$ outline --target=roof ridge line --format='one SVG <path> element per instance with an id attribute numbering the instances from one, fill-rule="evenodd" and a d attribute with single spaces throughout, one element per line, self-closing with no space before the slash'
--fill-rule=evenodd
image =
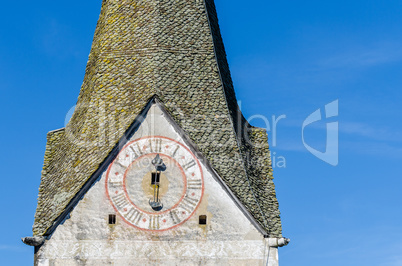
<path id="1" fill-rule="evenodd" d="M 67 127 L 62 127 L 64 128 L 61 128 L 49 131 L 48 134 L 54 133 L 65 130 L 66 128 Z"/>
<path id="2" fill-rule="evenodd" d="M 65 207 L 63 212 L 54 220 L 52 225 L 47 228 L 43 236 L 51 236 L 59 224 L 63 223 L 63 221 L 69 217 L 69 215 L 74 209 L 78 203 L 82 198 L 90 189 L 95 182 L 101 177 L 103 172 L 104 172 L 123 146 L 122 144 L 128 139 L 137 131 L 143 120 L 142 118 L 149 110 L 157 95 L 153 95 L 147 102 L 140 113 L 136 116 L 131 124 L 128 128 L 120 138 L 106 157 L 88 179 L 82 186 L 78 192 L 70 201 Z"/>
<path id="3" fill-rule="evenodd" d="M 227 94 L 225 90 L 225 84 L 222 77 L 221 68 L 218 62 L 218 57 L 217 53 L 216 46 L 213 34 L 213 30 L 211 24 L 210 16 L 206 2 L 206 0 L 203 0 L 205 10 L 207 17 L 210 35 L 212 42 L 215 58 L 218 70 L 219 76 L 221 82 L 228 113 L 229 113 L 229 119 L 232 126 L 234 132 L 237 145 L 241 158 L 240 157 L 241 162 L 241 166 L 244 170 L 248 185 L 253 195 L 255 201 L 264 220 L 264 227 L 269 228 L 267 219 L 258 200 L 257 199 L 254 190 L 251 185 L 251 183 L 249 179 L 247 170 L 245 165 L 243 153 L 241 149 L 241 144 L 240 146 L 239 139 L 240 139 L 237 133 L 236 128 L 234 124 L 232 115 L 230 115 L 229 103 L 228 102 Z M 241 113 L 241 109 L 240 111 L 237 103 L 237 108 L 236 113 Z M 218 21 L 218 16 L 217 19 Z"/>

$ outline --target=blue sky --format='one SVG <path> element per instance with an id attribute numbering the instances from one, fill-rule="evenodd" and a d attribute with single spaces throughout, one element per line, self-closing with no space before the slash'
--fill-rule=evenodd
<path id="1" fill-rule="evenodd" d="M 402 100 L 402 1 L 344 0 L 311 1 L 215 0 L 238 99 L 247 118 L 253 117 L 253 125 L 265 126 L 263 117 L 268 117 L 286 115 L 277 125 L 276 146 L 270 133 L 271 149 L 276 160 L 286 160 L 286 167 L 275 167 L 274 172 L 276 188 L 282 214 L 284 236 L 292 239 L 291 244 L 280 250 L 281 266 L 307 266 L 372 265 L 391 266 L 402 265 L 402 180 L 402 118 L 400 108 Z M 84 75 L 86 63 L 101 4 L 101 0 L 71 1 L 67 2 L 40 0 L 35 1 L 2 2 L 3 13 L 0 17 L 0 130 L 2 179 L 0 198 L 1 213 L 0 226 L 0 256 L 4 265 L 32 265 L 33 249 L 22 244 L 19 237 L 31 235 L 47 131 L 63 127 L 66 114 L 76 101 Z M 302 123 L 311 113 L 335 100 L 339 100 L 339 116 L 322 120 L 305 129 L 305 142 L 321 151 L 325 150 L 326 123 L 339 122 L 339 164 L 334 167 L 313 156 L 304 146 L 302 140 Z"/>

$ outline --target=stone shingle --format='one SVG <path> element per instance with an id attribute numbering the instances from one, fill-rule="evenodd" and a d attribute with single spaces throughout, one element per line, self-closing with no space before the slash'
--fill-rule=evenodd
<path id="1" fill-rule="evenodd" d="M 33 228 L 34 235 L 46 235 L 48 230 L 108 155 L 154 94 L 162 101 L 173 118 L 197 146 L 224 181 L 271 237 L 281 237 L 281 225 L 273 181 L 271 163 L 266 131 L 250 126 L 239 111 L 219 27 L 213 0 L 179 0 L 171 1 L 149 0 L 128 0 L 120 1 L 104 0 L 87 66 L 84 80 L 73 117 L 65 129 L 49 134 L 35 220 Z"/>

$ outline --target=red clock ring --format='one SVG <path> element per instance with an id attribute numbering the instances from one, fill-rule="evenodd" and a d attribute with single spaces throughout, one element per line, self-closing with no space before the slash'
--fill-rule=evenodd
<path id="1" fill-rule="evenodd" d="M 113 161 L 109 166 L 107 171 L 106 176 L 105 188 L 107 196 L 112 206 L 116 212 L 123 220 L 127 224 L 136 228 L 144 231 L 161 232 L 169 230 L 177 227 L 183 224 L 191 218 L 198 208 L 201 203 L 203 197 L 204 191 L 204 178 L 202 168 L 200 163 L 196 156 L 192 152 L 191 150 L 186 147 L 181 143 L 173 139 L 167 137 L 161 136 L 149 136 L 145 137 L 139 138 L 138 139 L 131 141 L 124 146 L 116 157 Z M 110 197 L 108 187 L 108 180 L 111 169 L 119 155 L 129 146 L 134 143 L 140 140 L 147 139 L 151 138 L 157 138 L 166 139 L 175 142 L 188 151 L 195 160 L 200 170 L 202 183 L 202 186 L 200 199 L 197 205 L 189 216 L 185 219 L 179 223 L 171 227 L 165 229 L 157 230 L 148 229 L 139 227 L 127 221 L 122 214 L 118 211 Z M 181 165 L 179 169 L 182 169 Z M 182 199 L 178 202 L 180 203 Z"/>

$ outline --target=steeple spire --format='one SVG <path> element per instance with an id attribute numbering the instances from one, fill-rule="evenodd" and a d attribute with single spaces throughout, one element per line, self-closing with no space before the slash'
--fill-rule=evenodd
<path id="1" fill-rule="evenodd" d="M 248 125 L 238 109 L 213 0 L 103 0 L 101 12 L 88 61 L 84 80 L 74 115 L 65 129 L 49 133 L 35 222 L 33 230 L 35 235 L 46 235 L 56 219 L 62 214 L 109 154 L 150 100 L 154 95 L 164 104 L 167 110 L 235 195 L 270 236 L 281 237 L 281 228 L 278 207 L 272 180 L 272 172 L 266 132 Z"/>

